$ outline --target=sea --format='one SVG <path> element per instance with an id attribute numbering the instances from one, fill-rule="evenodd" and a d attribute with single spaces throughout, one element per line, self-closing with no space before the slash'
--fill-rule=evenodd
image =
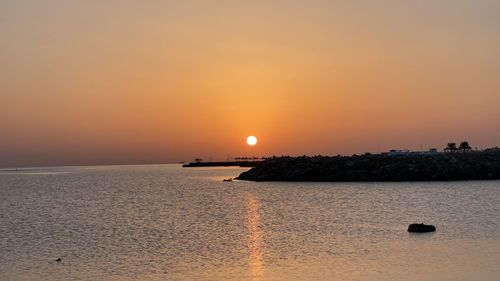
<path id="1" fill-rule="evenodd" d="M 141 165 L 137 166 L 100 166 L 35 168 L 14 170 L 0 169 L 0 281 L 108 280 L 112 281 L 147 280 L 357 280 L 364 281 L 413 280 L 500 281 L 500 181 L 332 183 L 222 181 L 249 169 L 228 167 L 184 168 L 179 165 Z M 423 223 L 436 225 L 437 231 L 433 233 L 417 234 L 407 232 L 408 224 Z"/>

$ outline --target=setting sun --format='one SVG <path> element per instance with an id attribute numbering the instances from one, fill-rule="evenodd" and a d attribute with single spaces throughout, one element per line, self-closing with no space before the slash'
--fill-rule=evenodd
<path id="1" fill-rule="evenodd" d="M 254 136 L 249 136 L 246 141 L 248 145 L 253 146 L 255 146 L 257 143 L 257 138 Z"/>

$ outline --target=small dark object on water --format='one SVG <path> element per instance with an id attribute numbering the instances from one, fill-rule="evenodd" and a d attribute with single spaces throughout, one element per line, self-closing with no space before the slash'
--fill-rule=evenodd
<path id="1" fill-rule="evenodd" d="M 54 261 L 59 262 L 63 260 L 60 258 L 58 258 Z"/>
<path id="2" fill-rule="evenodd" d="M 223 179 L 223 182 L 231 182 L 234 180 L 231 178 L 227 179 Z"/>
<path id="3" fill-rule="evenodd" d="M 410 232 L 423 233 L 428 232 L 432 232 L 436 231 L 436 227 L 432 225 L 426 225 L 422 223 L 420 224 L 410 224 L 407 231 Z"/>

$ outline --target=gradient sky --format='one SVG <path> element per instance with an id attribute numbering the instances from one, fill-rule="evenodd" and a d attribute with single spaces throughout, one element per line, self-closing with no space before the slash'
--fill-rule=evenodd
<path id="1" fill-rule="evenodd" d="M 47 1 L 0 0 L 0 166 L 7 167 L 39 165 L 157 163 L 188 161 L 195 157 L 221 159 L 231 156 L 251 156 L 319 154 L 328 155 L 374 152 L 395 148 L 418 149 L 432 147 L 443 148 L 448 141 L 468 140 L 474 148 L 500 145 L 500 1 L 469 0 L 409 1 L 230 1 L 226 0 L 174 1 Z M 251 133 L 259 137 L 259 144 L 251 149 L 245 143 L 245 137 Z"/>

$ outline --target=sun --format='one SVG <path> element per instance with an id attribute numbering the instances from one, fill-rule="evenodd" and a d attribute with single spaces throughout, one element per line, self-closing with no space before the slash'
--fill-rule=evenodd
<path id="1" fill-rule="evenodd" d="M 255 146 L 257 143 L 257 138 L 254 136 L 248 136 L 246 140 L 247 144 L 250 146 Z"/>

